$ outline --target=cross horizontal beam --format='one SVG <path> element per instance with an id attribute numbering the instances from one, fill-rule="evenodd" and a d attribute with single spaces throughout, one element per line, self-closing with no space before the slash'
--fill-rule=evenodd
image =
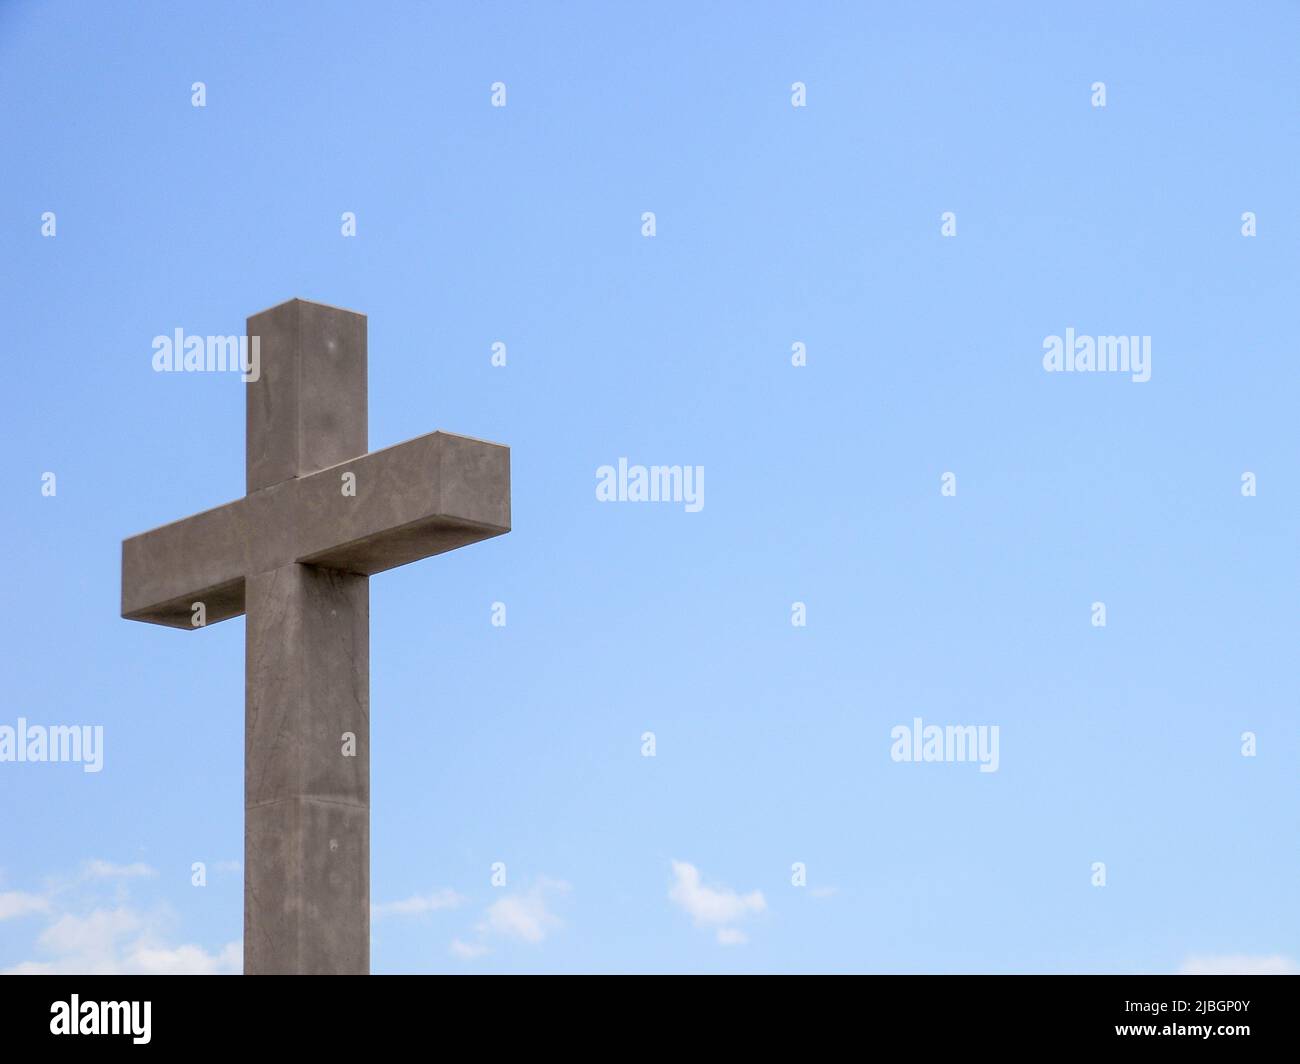
<path id="1" fill-rule="evenodd" d="M 122 617 L 184 629 L 193 629 L 193 603 L 203 601 L 208 625 L 244 613 L 246 578 L 297 562 L 365 576 L 499 535 L 510 530 L 510 448 L 446 432 L 436 432 L 252 492 L 243 498 L 122 541 Z M 356 494 L 347 493 L 349 474 Z"/>

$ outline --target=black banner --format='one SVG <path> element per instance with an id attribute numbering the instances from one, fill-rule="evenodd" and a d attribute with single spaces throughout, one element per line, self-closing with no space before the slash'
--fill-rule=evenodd
<path id="1" fill-rule="evenodd" d="M 1295 1053 L 1295 980 L 1283 977 L 1006 976 L 722 977 L 394 977 L 302 978 L 46 976 L 0 978 L 0 1014 L 6 1049 L 34 1052 L 57 1050 L 145 1052 L 283 1047 L 296 1049 L 397 1048 L 419 1044 L 493 1056 L 503 1048 L 552 1049 L 599 1039 L 617 1055 L 634 1046 L 739 1047 L 756 1041 L 769 1050 L 774 1037 L 817 1053 L 831 1039 L 862 1050 L 887 1046 L 923 1054 L 939 1049 L 995 1051 L 1011 1047 L 1057 1052 L 1130 1044 L 1138 1052 L 1239 1054 L 1265 1048 Z"/>

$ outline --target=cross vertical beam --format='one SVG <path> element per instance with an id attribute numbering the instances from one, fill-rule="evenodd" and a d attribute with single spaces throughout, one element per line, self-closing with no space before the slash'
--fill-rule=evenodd
<path id="1" fill-rule="evenodd" d="M 370 837 L 368 577 L 296 563 L 249 577 L 246 586 L 245 851 L 244 974 L 365 974 L 369 972 L 369 841 Z M 351 736 L 355 756 L 344 757 L 345 734 Z"/>
<path id="2" fill-rule="evenodd" d="M 369 854 L 370 846 L 368 577 L 294 562 L 248 576 L 245 585 L 246 632 L 244 973 L 365 974 L 369 972 Z M 250 494 L 367 453 L 367 319 L 360 313 L 294 300 L 249 318 L 248 337 L 260 337 L 261 376 L 246 384 L 247 489 Z"/>

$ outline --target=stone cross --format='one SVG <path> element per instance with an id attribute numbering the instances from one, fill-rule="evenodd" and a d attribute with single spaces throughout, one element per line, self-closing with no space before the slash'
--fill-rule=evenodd
<path id="1" fill-rule="evenodd" d="M 122 617 L 188 630 L 246 614 L 244 973 L 369 973 L 369 575 L 505 533 L 511 528 L 509 448 L 439 431 L 367 454 L 367 321 L 363 314 L 295 299 L 248 318 L 248 338 L 260 337 L 260 376 L 246 383 L 247 493 L 243 498 L 127 539 L 122 544 Z"/>

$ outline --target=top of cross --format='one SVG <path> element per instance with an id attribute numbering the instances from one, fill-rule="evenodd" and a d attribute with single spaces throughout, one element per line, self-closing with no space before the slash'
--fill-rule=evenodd
<path id="1" fill-rule="evenodd" d="M 294 561 L 368 575 L 504 533 L 510 530 L 510 467 L 508 447 L 438 431 L 368 454 L 366 317 L 359 313 L 295 298 L 248 318 L 248 337 L 260 346 L 260 374 L 246 383 L 246 497 L 127 539 L 122 546 L 122 616 L 187 629 L 192 627 L 192 603 L 204 602 L 207 624 L 240 614 L 244 608 L 244 579 Z"/>

